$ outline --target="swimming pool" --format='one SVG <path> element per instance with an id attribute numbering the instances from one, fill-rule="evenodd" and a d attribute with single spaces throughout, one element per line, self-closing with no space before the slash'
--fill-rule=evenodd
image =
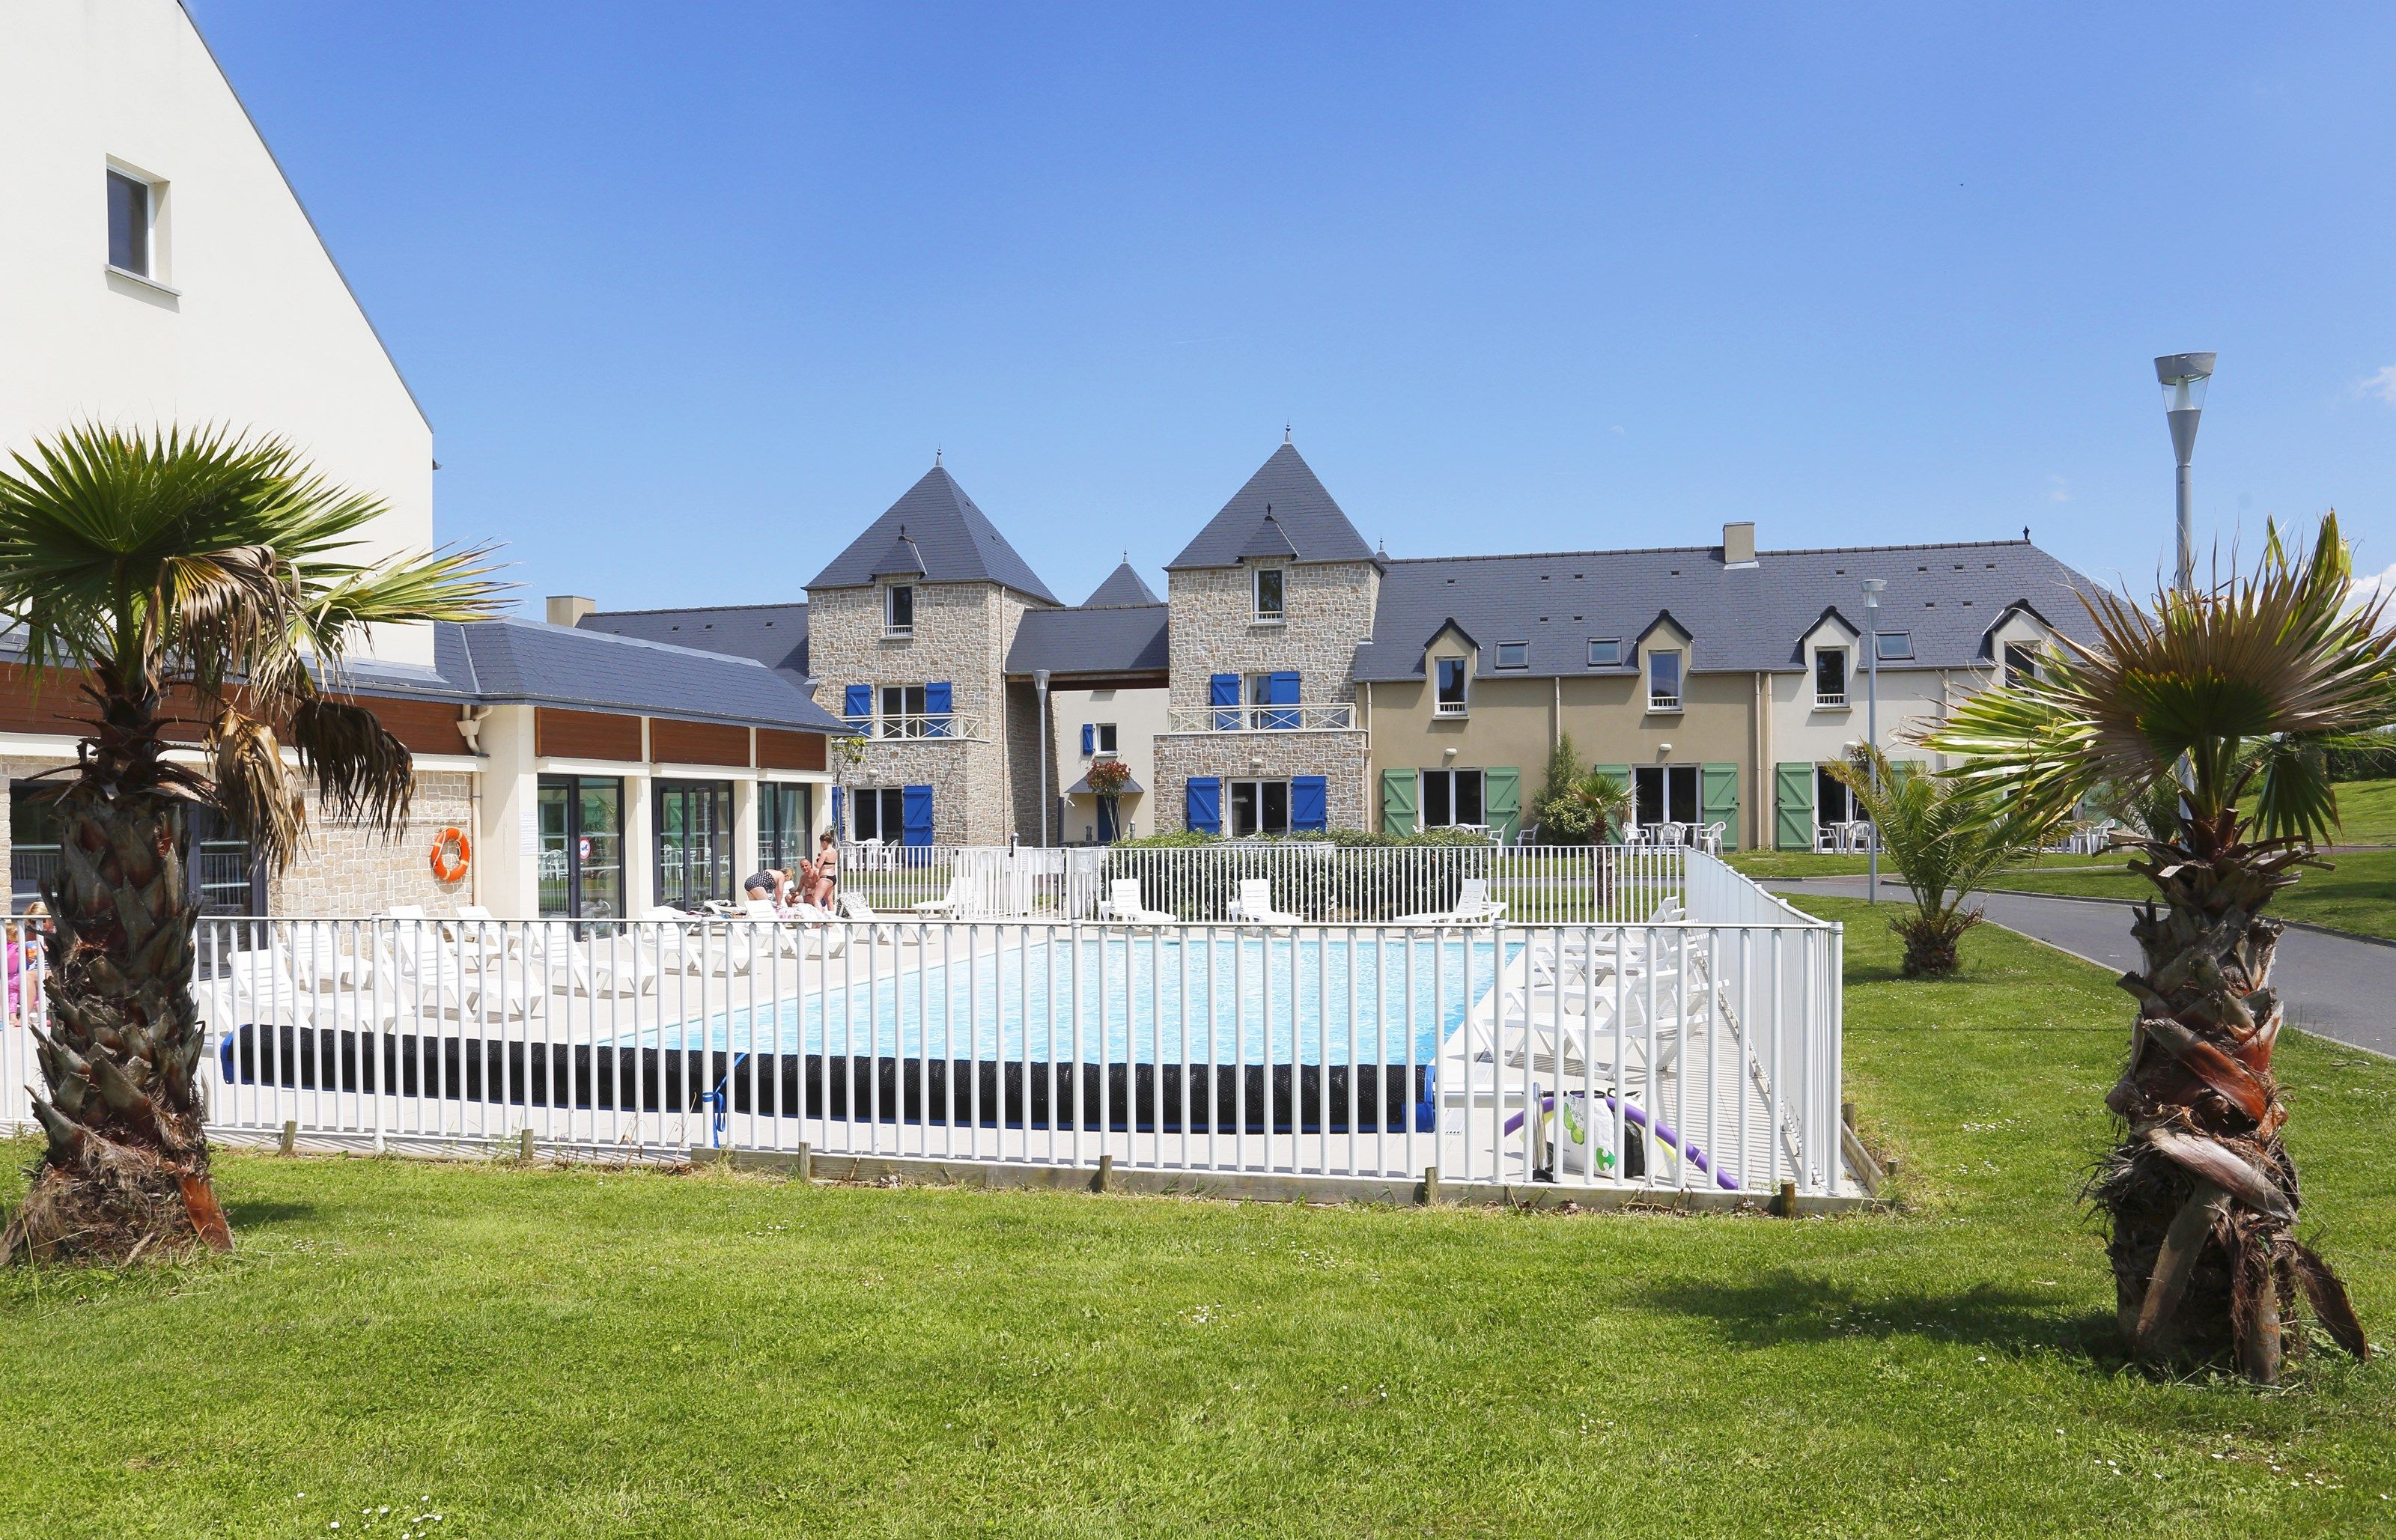
<path id="1" fill-rule="evenodd" d="M 677 1051 L 706 1049 L 760 1053 L 1154 1064 L 1427 1063 L 1494 980 L 1493 945 L 1485 939 L 1368 932 L 1299 939 L 1254 934 L 1159 935 L 1086 932 L 1076 946 L 1067 933 L 1022 930 L 1008 943 L 943 955 L 938 945 L 925 947 L 920 967 L 860 947 L 826 966 L 823 986 L 776 1001 L 761 1000 L 603 1042 Z"/>

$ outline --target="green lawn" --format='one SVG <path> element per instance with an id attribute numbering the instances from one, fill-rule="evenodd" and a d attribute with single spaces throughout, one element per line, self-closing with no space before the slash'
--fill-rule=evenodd
<path id="1" fill-rule="evenodd" d="M 2073 1196 L 2110 1130 L 2098 1099 L 2113 1075 L 2129 1004 L 2100 973 L 1993 928 L 1973 933 L 1961 982 L 1897 982 L 1890 936 L 1858 904 L 1822 905 L 1849 924 L 1848 1080 L 1870 1136 L 1903 1157 L 1905 1213 L 1812 1221 L 1370 1210 L 927 1189 L 808 1188 L 752 1178 L 227 1156 L 220 1173 L 244 1250 L 233 1260 L 125 1275 L 16 1271 L 0 1277 L 0 1426 L 9 1429 L 0 1533 L 31 1535 L 747 1535 L 767 1533 L 1688 1534 L 2355 1534 L 2396 1525 L 2396 1371 L 2311 1357 L 2275 1395 L 2205 1377 L 2163 1383 L 2120 1365 L 2101 1246 Z M 2282 1059 L 2315 1227 L 2377 1333 L 2396 1323 L 2396 1066 L 2292 1034 Z"/>
<path id="2" fill-rule="evenodd" d="M 2297 884 L 2275 896 L 2269 911 L 2279 917 L 2360 934 L 2396 939 L 2396 850 L 2339 849 L 2326 855 L 2335 870 L 2304 870 Z M 2005 872 L 1989 884 L 1996 888 L 2143 899 L 2153 895 L 2152 885 L 2113 857 L 2089 869 Z"/>
<path id="3" fill-rule="evenodd" d="M 1753 851 L 1733 853 L 1724 857 L 1731 865 L 1753 879 L 1797 879 L 1845 875 L 1863 875 L 1868 870 L 1868 856 L 1860 854 L 1821 854 L 1800 851 Z M 2022 861 L 2020 870 L 2044 871 L 2070 871 L 2090 869 L 2119 870 L 2122 859 L 2119 856 L 2089 856 L 2045 853 Z M 1894 876 L 1897 870 L 1884 855 L 1882 863 L 1884 875 Z"/>

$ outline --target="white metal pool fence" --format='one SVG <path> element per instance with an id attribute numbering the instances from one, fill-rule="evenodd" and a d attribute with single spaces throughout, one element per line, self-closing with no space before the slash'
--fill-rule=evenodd
<path id="1" fill-rule="evenodd" d="M 1614 923 L 1644 920 L 1662 900 L 1708 882 L 1758 892 L 1729 866 L 1699 850 L 1663 846 L 1509 846 L 1489 843 L 1416 846 L 1344 846 L 1326 840 L 1261 840 L 1176 846 L 1005 847 L 873 845 L 843 850 L 841 883 L 845 893 L 875 910 L 913 913 L 917 905 L 938 905 L 943 917 L 1095 919 L 1116 880 L 1138 880 L 1144 908 L 1188 921 L 1227 921 L 1245 881 L 1266 880 L 1276 909 L 1313 921 L 1374 923 L 1452 910 L 1467 881 L 1478 882 L 1513 922 Z"/>
<path id="2" fill-rule="evenodd" d="M 525 1135 L 558 1157 L 657 1159 L 701 1148 L 1016 1165 L 1308 1177 L 1410 1178 L 1436 1166 L 1443 1179 L 1768 1199 L 1786 1182 L 1807 1199 L 1845 1195 L 1839 1144 L 1841 935 L 1697 858 L 1662 909 L 1631 923 L 1137 923 L 1074 920 L 669 921 L 209 920 L 201 922 L 199 1002 L 208 1039 L 201 1074 L 212 1135 L 264 1143 L 293 1128 L 302 1148 L 447 1152 L 512 1148 Z M 0 1113 L 27 1129 L 47 966 L 21 921 L 10 921 Z"/>

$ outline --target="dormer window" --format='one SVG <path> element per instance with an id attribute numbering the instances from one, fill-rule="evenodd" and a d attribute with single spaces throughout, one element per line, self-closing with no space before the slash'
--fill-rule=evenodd
<path id="1" fill-rule="evenodd" d="M 1468 674 L 1467 660 L 1459 657 L 1445 657 L 1436 659 L 1436 692 L 1434 714 L 1438 716 L 1464 716 L 1468 710 Z"/>
<path id="2" fill-rule="evenodd" d="M 1254 572 L 1254 619 L 1259 623 L 1281 623 L 1285 618 L 1285 575 L 1283 569 L 1275 567 L 1262 567 Z"/>
<path id="3" fill-rule="evenodd" d="M 1823 647 L 1816 650 L 1814 664 L 1815 704 L 1817 708 L 1828 707 L 1844 708 L 1847 704 L 1848 669 L 1849 655 L 1845 648 Z"/>
<path id="4" fill-rule="evenodd" d="M 1649 697 L 1648 709 L 1652 711 L 1677 711 L 1682 710 L 1682 684 L 1684 655 L 1678 650 L 1649 649 L 1646 653 Z"/>
<path id="5" fill-rule="evenodd" d="M 892 584 L 885 590 L 885 636 L 912 636 L 914 620 L 914 597 L 912 585 Z"/>
<path id="6" fill-rule="evenodd" d="M 2035 644 L 2009 643 L 2004 645 L 2003 654 L 2005 683 L 2008 686 L 2017 686 L 2035 682 L 2039 676 L 2038 663 L 2039 648 Z"/>

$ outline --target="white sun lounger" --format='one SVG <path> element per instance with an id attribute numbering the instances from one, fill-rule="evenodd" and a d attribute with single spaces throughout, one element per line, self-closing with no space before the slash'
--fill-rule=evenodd
<path id="1" fill-rule="evenodd" d="M 1230 907 L 1231 918 L 1243 923 L 1281 926 L 1293 926 L 1303 923 L 1300 916 L 1273 909 L 1270 894 L 1270 882 L 1266 879 L 1243 879 L 1239 884 L 1239 897 Z"/>
<path id="2" fill-rule="evenodd" d="M 1148 909 L 1145 905 L 1140 882 L 1138 878 L 1113 879 L 1110 884 L 1110 897 L 1098 905 L 1098 918 L 1151 924 L 1175 923 L 1178 917 L 1169 911 Z"/>

